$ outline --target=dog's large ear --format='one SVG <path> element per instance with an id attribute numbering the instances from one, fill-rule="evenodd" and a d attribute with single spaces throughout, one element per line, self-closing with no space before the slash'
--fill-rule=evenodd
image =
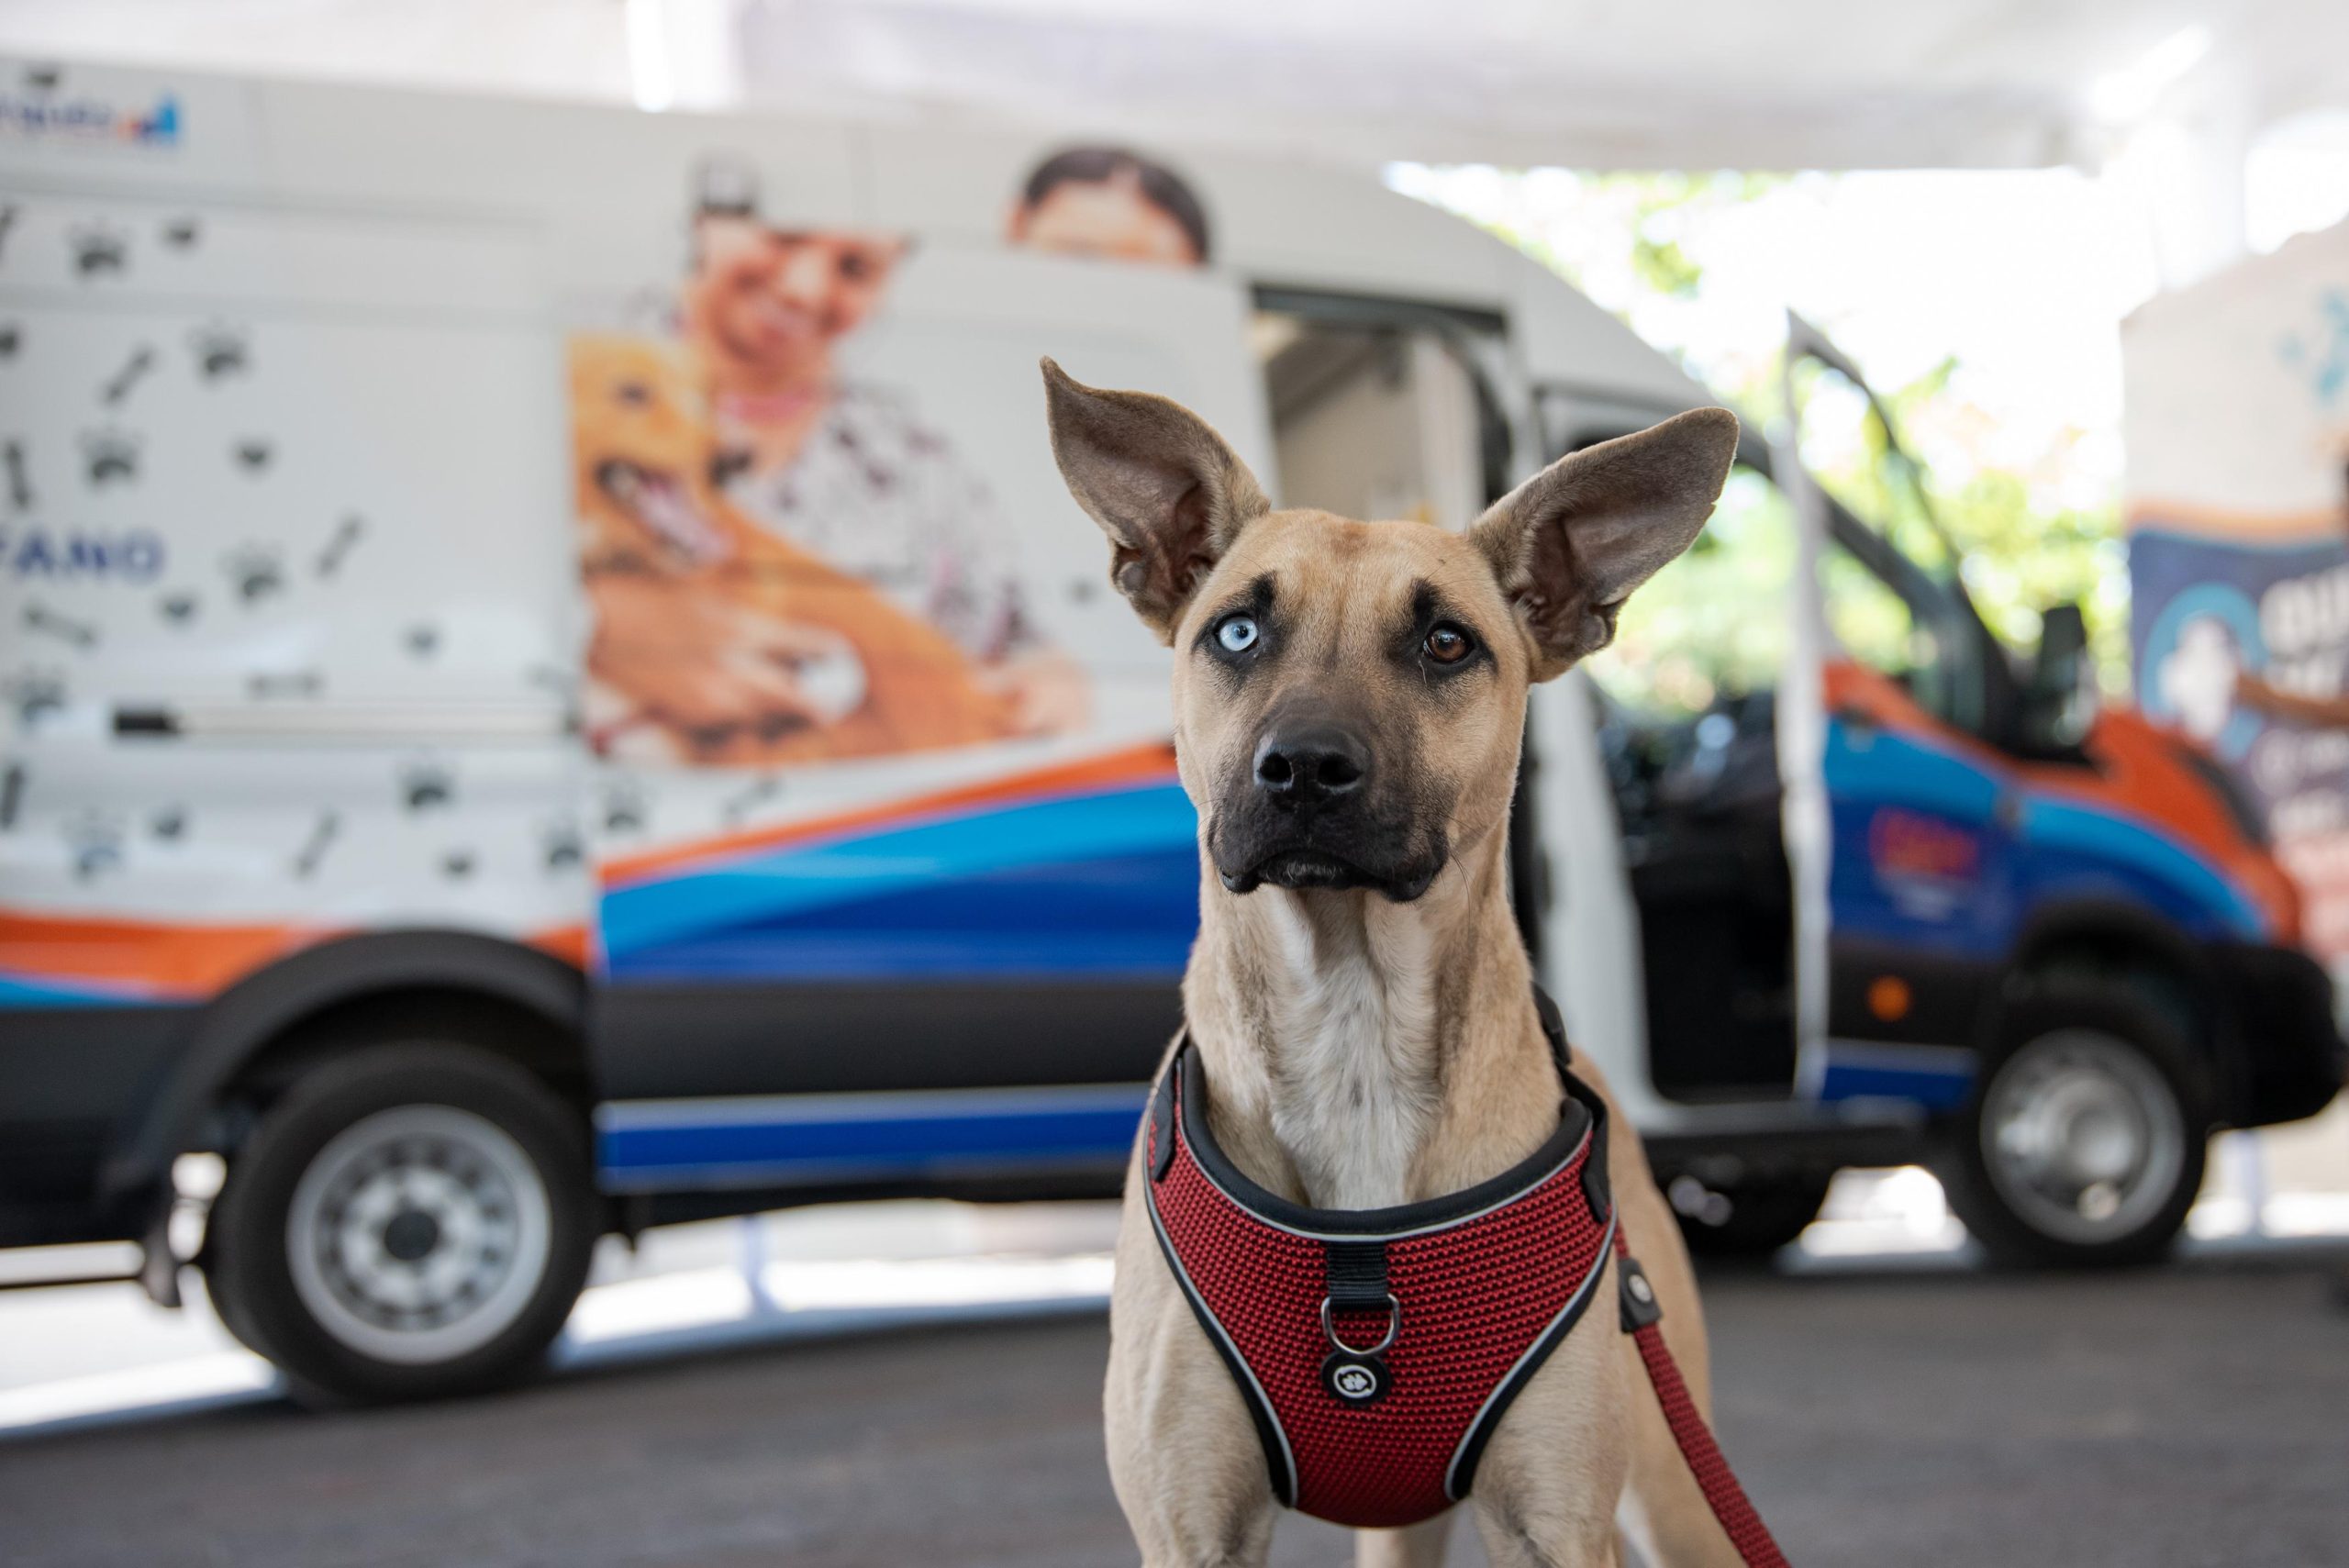
<path id="1" fill-rule="evenodd" d="M 1740 428 L 1735 415 L 1718 407 L 1687 411 L 1640 433 L 1601 443 L 1561 459 L 1496 503 L 1470 530 L 1518 611 L 1534 650 L 1533 680 L 1550 680 L 1611 639 L 1620 606 L 1633 590 L 1691 545 L 1712 512 L 1733 461 Z"/>
<path id="2" fill-rule="evenodd" d="M 1189 597 L 1246 524 L 1269 510 L 1269 503 L 1248 468 L 1209 426 L 1177 403 L 1144 393 L 1093 389 L 1074 381 L 1047 357 L 1041 363 L 1047 392 L 1052 451 L 1074 497 L 1107 533 L 1112 545 L 1111 580 L 1163 641 L 1170 641 Z"/>

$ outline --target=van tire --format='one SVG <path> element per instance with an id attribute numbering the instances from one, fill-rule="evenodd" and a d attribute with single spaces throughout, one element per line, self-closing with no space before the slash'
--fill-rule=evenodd
<path id="1" fill-rule="evenodd" d="M 274 1363 L 279 1360 L 263 1338 L 236 1281 L 216 1265 L 219 1255 L 212 1244 L 212 1238 L 220 1234 L 219 1207 L 217 1198 L 207 1223 L 206 1242 L 195 1260 L 203 1278 L 206 1296 L 216 1316 L 237 1341 L 250 1351 Z"/>
<path id="2" fill-rule="evenodd" d="M 513 1382 L 539 1365 L 583 1288 L 596 1230 L 588 1137 L 581 1116 L 520 1067 L 475 1048 L 433 1041 L 372 1045 L 310 1069 L 271 1106 L 233 1160 L 210 1217 L 203 1261 L 208 1291 L 230 1332 L 284 1370 L 297 1396 L 315 1403 L 374 1403 L 464 1395 Z"/>
<path id="3" fill-rule="evenodd" d="M 2043 986 L 2008 1007 L 1939 1171 L 1952 1208 L 1995 1261 L 2029 1266 L 2121 1266 L 2148 1263 L 2165 1254 L 2181 1229 L 2203 1181 L 2210 1121 L 2206 1077 L 2189 1046 L 2157 1010 L 2118 986 L 2070 983 Z"/>

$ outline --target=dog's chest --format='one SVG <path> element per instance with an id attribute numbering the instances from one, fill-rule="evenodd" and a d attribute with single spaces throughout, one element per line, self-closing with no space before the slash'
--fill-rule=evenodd
<path id="1" fill-rule="evenodd" d="M 1275 1001 L 1280 1045 L 1275 1069 L 1275 1133 L 1306 1187 L 1307 1201 L 1319 1207 L 1364 1209 L 1408 1202 L 1412 1166 L 1439 1113 L 1433 1008 L 1421 975 L 1375 972 L 1365 962 L 1344 962 L 1325 971 L 1297 993 Z"/>

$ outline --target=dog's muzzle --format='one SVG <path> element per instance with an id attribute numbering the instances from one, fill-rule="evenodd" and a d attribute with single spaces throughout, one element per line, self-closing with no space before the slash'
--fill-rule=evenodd
<path id="1" fill-rule="evenodd" d="M 1397 792 L 1375 774 L 1371 750 L 1357 732 L 1341 726 L 1319 723 L 1268 729 L 1255 750 L 1248 774 L 1229 789 L 1209 837 L 1210 853 L 1225 888 L 1238 895 L 1266 884 L 1294 889 L 1373 888 L 1398 903 L 1420 897 L 1444 865 L 1448 852 L 1443 834 L 1418 827 L 1408 811 L 1397 809 Z"/>

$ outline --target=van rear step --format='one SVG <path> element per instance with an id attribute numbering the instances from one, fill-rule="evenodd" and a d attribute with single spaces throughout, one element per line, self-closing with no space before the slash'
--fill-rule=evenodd
<path id="1" fill-rule="evenodd" d="M 1827 1105 L 1801 1102 L 1675 1107 L 1668 1124 L 1642 1129 L 1642 1138 L 1659 1183 L 1687 1173 L 1709 1183 L 1796 1172 L 1917 1163 L 1929 1147 L 1929 1124 L 1921 1108 L 1901 1102 L 1856 1100 Z"/>

